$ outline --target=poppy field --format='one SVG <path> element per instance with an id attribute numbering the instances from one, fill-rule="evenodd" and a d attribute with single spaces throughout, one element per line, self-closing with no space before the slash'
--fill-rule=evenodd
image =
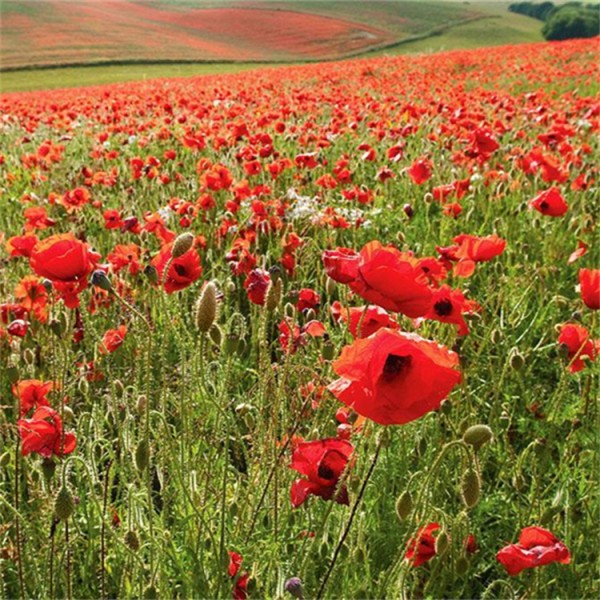
<path id="1" fill-rule="evenodd" d="M 221 75 L 1 95 L 0 215 L 0 595 L 7 598 L 592 598 L 598 594 L 598 317 L 600 286 L 595 217 L 599 205 L 597 39 L 412 56 L 376 58 Z"/>

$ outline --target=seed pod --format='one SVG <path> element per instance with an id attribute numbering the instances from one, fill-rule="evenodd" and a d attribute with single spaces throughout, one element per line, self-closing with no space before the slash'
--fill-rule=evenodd
<path id="1" fill-rule="evenodd" d="M 450 540 L 448 535 L 445 529 L 442 530 L 437 537 L 435 541 L 435 550 L 437 555 L 443 555 L 448 548 L 450 544 Z"/>
<path id="2" fill-rule="evenodd" d="M 396 513 L 400 521 L 405 520 L 410 514 L 413 508 L 413 503 L 412 498 L 409 491 L 407 489 L 399 496 L 396 502 L 395 507 Z"/>
<path id="3" fill-rule="evenodd" d="M 473 508 L 479 500 L 481 483 L 478 472 L 471 468 L 470 467 L 463 475 L 461 483 L 461 497 L 463 502 L 467 508 Z"/>
<path id="4" fill-rule="evenodd" d="M 67 521 L 73 512 L 75 507 L 73 498 L 67 487 L 63 483 L 55 499 L 54 512 L 55 516 L 60 520 Z"/>
<path id="5" fill-rule="evenodd" d="M 192 248 L 194 241 L 194 236 L 191 232 L 186 232 L 179 235 L 174 241 L 171 253 L 173 260 L 182 256 Z"/>
<path id="6" fill-rule="evenodd" d="M 281 302 L 283 294 L 283 283 L 281 278 L 275 280 L 271 280 L 266 295 L 265 303 L 266 309 L 270 312 L 274 311 L 278 307 Z"/>
<path id="7" fill-rule="evenodd" d="M 198 331 L 204 333 L 208 332 L 215 321 L 217 314 L 217 292 L 215 284 L 210 280 L 204 287 L 195 305 L 195 323 Z"/>
<path id="8" fill-rule="evenodd" d="M 135 453 L 135 464 L 138 470 L 142 472 L 147 468 L 149 461 L 149 445 L 147 440 L 143 439 L 138 443 Z"/>
<path id="9" fill-rule="evenodd" d="M 137 534 L 134 530 L 130 530 L 126 532 L 124 538 L 124 542 L 132 551 L 137 552 L 140 547 L 140 542 L 139 538 Z"/>
<path id="10" fill-rule="evenodd" d="M 479 424 L 467 428 L 463 436 L 464 442 L 472 446 L 476 451 L 485 444 L 492 440 L 493 436 L 492 430 L 487 425 Z"/>

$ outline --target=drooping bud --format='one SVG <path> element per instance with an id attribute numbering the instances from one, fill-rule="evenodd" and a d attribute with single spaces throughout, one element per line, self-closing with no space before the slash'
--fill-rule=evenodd
<path id="1" fill-rule="evenodd" d="M 437 555 L 441 555 L 445 553 L 449 546 L 450 540 L 448 535 L 445 529 L 442 530 L 437 537 L 435 543 L 435 549 Z"/>
<path id="2" fill-rule="evenodd" d="M 305 316 L 307 321 L 309 321 L 316 320 L 317 316 L 316 312 L 313 308 L 309 308 L 305 310 Z"/>
<path id="3" fill-rule="evenodd" d="M 147 265 L 144 269 L 143 273 L 146 276 L 150 283 L 154 285 L 158 283 L 158 272 L 155 266 L 153 265 Z"/>
<path id="4" fill-rule="evenodd" d="M 145 414 L 147 406 L 148 400 L 147 401 L 147 396 L 143 394 L 142 394 L 138 396 L 136 404 L 136 410 L 139 416 L 143 416 Z"/>
<path id="5" fill-rule="evenodd" d="M 395 507 L 396 513 L 398 517 L 401 521 L 405 520 L 410 514 L 413 508 L 413 503 L 412 498 L 409 491 L 407 489 L 399 496 L 396 502 Z"/>
<path id="6" fill-rule="evenodd" d="M 112 284 L 104 271 L 98 269 L 93 272 L 91 278 L 91 282 L 94 286 L 107 291 L 112 291 Z"/>
<path id="7" fill-rule="evenodd" d="M 210 280 L 203 288 L 195 306 L 195 312 L 194 316 L 196 327 L 201 333 L 205 333 L 209 331 L 215 320 L 217 315 L 217 290 L 215 284 Z"/>
<path id="8" fill-rule="evenodd" d="M 195 239 L 193 234 L 189 232 L 186 232 L 179 235 L 175 240 L 172 247 L 171 255 L 173 259 L 178 258 L 182 256 L 192 248 Z"/>
<path id="9" fill-rule="evenodd" d="M 212 341 L 216 346 L 220 347 L 222 342 L 223 334 L 221 329 L 217 323 L 213 323 L 209 331 L 209 336 Z"/>
<path id="10" fill-rule="evenodd" d="M 524 357 L 515 346 L 510 352 L 509 357 L 509 361 L 510 365 L 513 370 L 520 370 L 524 365 L 525 361 Z"/>
<path id="11" fill-rule="evenodd" d="M 63 483 L 55 499 L 54 512 L 57 519 L 65 521 L 69 519 L 75 508 L 75 504 L 72 496 L 67 487 Z"/>
<path id="12" fill-rule="evenodd" d="M 493 432 L 487 425 L 479 424 L 467 428 L 463 436 L 463 441 L 472 446 L 476 451 L 485 444 L 491 441 L 493 437 Z"/>
<path id="13" fill-rule="evenodd" d="M 463 475 L 461 483 L 461 497 L 463 502 L 467 508 L 472 508 L 477 504 L 480 496 L 481 483 L 479 475 L 476 470 L 469 468 Z"/>

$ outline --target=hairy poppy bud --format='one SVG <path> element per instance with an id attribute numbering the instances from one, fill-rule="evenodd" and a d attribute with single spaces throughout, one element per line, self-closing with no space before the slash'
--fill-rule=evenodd
<path id="1" fill-rule="evenodd" d="M 121 380 L 117 379 L 114 382 L 114 388 L 115 396 L 119 398 L 122 398 L 125 392 L 125 388 L 124 385 Z"/>
<path id="2" fill-rule="evenodd" d="M 407 518 L 410 514 L 413 507 L 413 503 L 412 498 L 409 491 L 407 489 L 399 496 L 396 502 L 395 507 L 396 513 L 400 521 L 402 521 Z"/>
<path id="3" fill-rule="evenodd" d="M 333 295 L 336 289 L 336 283 L 334 280 L 327 276 L 325 284 L 325 290 L 328 296 L 329 296 Z"/>
<path id="4" fill-rule="evenodd" d="M 525 362 L 525 358 L 519 351 L 516 347 L 511 350 L 509 357 L 509 361 L 510 365 L 513 370 L 520 370 L 523 366 Z"/>
<path id="5" fill-rule="evenodd" d="M 285 316 L 291 319 L 294 318 L 295 314 L 295 307 L 289 302 L 285 304 L 284 308 L 284 312 Z"/>
<path id="6" fill-rule="evenodd" d="M 448 548 L 450 543 L 450 539 L 445 529 L 443 529 L 436 538 L 435 545 L 436 555 L 442 555 Z"/>
<path id="7" fill-rule="evenodd" d="M 195 323 L 198 331 L 205 333 L 209 331 L 215 320 L 217 315 L 217 292 L 215 284 L 210 280 L 204 287 L 195 305 Z"/>
<path id="8" fill-rule="evenodd" d="M 28 366 L 32 366 L 34 364 L 35 360 L 35 355 L 33 351 L 29 348 L 26 348 L 23 353 L 23 358 L 25 362 Z"/>
<path id="9" fill-rule="evenodd" d="M 223 342 L 223 352 L 228 355 L 235 353 L 238 349 L 240 345 L 240 339 L 238 335 L 234 333 L 230 334 L 227 334 Z"/>
<path id="10" fill-rule="evenodd" d="M 149 462 L 149 445 L 147 440 L 144 439 L 139 442 L 135 452 L 135 464 L 137 468 L 140 472 L 144 471 L 147 467 Z"/>
<path id="11" fill-rule="evenodd" d="M 104 271 L 100 270 L 95 270 L 92 274 L 91 278 L 91 282 L 94 286 L 107 291 L 112 291 L 112 284 Z"/>
<path id="12" fill-rule="evenodd" d="M 146 395 L 143 395 L 143 394 L 138 396 L 136 404 L 136 409 L 137 413 L 141 416 L 144 415 L 147 407 L 147 399 Z"/>
<path id="13" fill-rule="evenodd" d="M 463 474 L 461 485 L 461 497 L 463 502 L 467 508 L 471 508 L 475 506 L 479 500 L 481 483 L 479 475 L 474 469 L 470 468 Z"/>
<path id="14" fill-rule="evenodd" d="M 7 467 L 10 462 L 10 457 L 11 455 L 9 451 L 7 451 L 0 456 L 0 467 Z"/>
<path id="15" fill-rule="evenodd" d="M 132 530 L 130 530 L 125 533 L 124 540 L 125 544 L 134 552 L 138 551 L 140 547 L 140 541 L 138 536 L 136 532 Z"/>
<path id="16" fill-rule="evenodd" d="M 492 440 L 493 436 L 492 430 L 486 425 L 478 424 L 479 425 L 474 425 L 466 429 L 463 436 L 464 442 L 472 446 L 477 450 L 485 444 Z"/>
<path id="17" fill-rule="evenodd" d="M 220 347 L 222 342 L 222 338 L 223 336 L 222 331 L 218 324 L 213 323 L 209 330 L 209 336 L 212 341 L 216 346 Z"/>
<path id="18" fill-rule="evenodd" d="M 329 341 L 325 341 L 322 348 L 322 355 L 323 359 L 328 360 L 333 360 L 333 359 L 335 355 L 335 346 Z"/>
<path id="19" fill-rule="evenodd" d="M 182 256 L 192 248 L 194 241 L 194 235 L 189 232 L 185 232 L 187 233 L 180 234 L 175 240 L 172 247 L 171 255 L 173 259 L 178 258 Z"/>
<path id="20" fill-rule="evenodd" d="M 408 203 L 407 203 L 403 205 L 403 211 L 405 214 L 409 219 L 413 217 L 414 213 L 414 211 L 412 205 Z"/>
<path id="21" fill-rule="evenodd" d="M 464 556 L 460 556 L 456 561 L 455 566 L 455 570 L 458 575 L 463 575 L 468 571 L 469 563 L 466 557 Z"/>
<path id="22" fill-rule="evenodd" d="M 72 496 L 67 487 L 63 483 L 55 499 L 54 512 L 57 519 L 65 521 L 69 519 L 75 508 L 75 504 Z"/>
<path id="23" fill-rule="evenodd" d="M 315 310 L 313 308 L 309 308 L 305 310 L 305 316 L 307 321 L 311 321 L 316 319 L 317 317 Z"/>
<path id="24" fill-rule="evenodd" d="M 292 577 L 287 580 L 284 585 L 284 589 L 289 593 L 295 598 L 299 600 L 303 600 L 303 585 L 301 579 L 297 577 Z"/>
<path id="25" fill-rule="evenodd" d="M 143 273 L 147 278 L 151 284 L 157 284 L 158 282 L 158 272 L 155 266 L 151 265 L 147 265 L 144 269 Z"/>
<path id="26" fill-rule="evenodd" d="M 283 291 L 283 283 L 281 278 L 276 279 L 272 279 L 267 289 L 265 303 L 266 309 L 270 312 L 274 311 L 279 305 L 282 299 Z"/>
<path id="27" fill-rule="evenodd" d="M 53 287 L 53 284 L 51 280 L 47 279 L 43 279 L 42 283 L 47 292 L 51 292 Z"/>

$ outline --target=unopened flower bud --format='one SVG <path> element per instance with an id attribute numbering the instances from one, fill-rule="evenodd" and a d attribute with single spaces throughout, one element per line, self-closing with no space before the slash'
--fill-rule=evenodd
<path id="1" fill-rule="evenodd" d="M 516 347 L 511 350 L 509 357 L 509 363 L 512 369 L 517 371 L 521 369 L 525 363 L 525 359 L 523 355 L 519 351 Z"/>
<path id="2" fill-rule="evenodd" d="M 295 311 L 296 313 L 295 307 L 289 302 L 285 304 L 284 308 L 284 312 L 285 316 L 291 319 L 295 316 Z"/>
<path id="3" fill-rule="evenodd" d="M 215 345 L 219 347 L 221 346 L 223 334 L 221 329 L 217 323 L 213 323 L 209 330 L 209 336 L 211 340 Z"/>
<path id="4" fill-rule="evenodd" d="M 204 287 L 195 305 L 195 324 L 197 328 L 201 333 L 205 333 L 209 331 L 215 320 L 217 315 L 217 292 L 215 284 L 210 280 Z"/>
<path id="5" fill-rule="evenodd" d="M 158 282 L 158 272 L 154 265 L 147 265 L 144 269 L 143 273 L 147 278 L 151 284 L 157 284 Z"/>
<path id="6" fill-rule="evenodd" d="M 396 513 L 398 517 L 401 521 L 405 520 L 410 514 L 413 508 L 413 503 L 412 498 L 409 491 L 407 489 L 399 496 L 396 502 L 395 507 Z"/>
<path id="7" fill-rule="evenodd" d="M 142 472 L 147 468 L 149 461 L 149 453 L 150 455 L 148 440 L 142 439 L 138 444 L 135 453 L 135 464 L 137 469 Z"/>
<path id="8" fill-rule="evenodd" d="M 175 240 L 172 247 L 171 255 L 173 259 L 178 258 L 182 256 L 192 248 L 194 241 L 194 236 L 191 232 L 186 232 L 179 235 Z"/>
<path id="9" fill-rule="evenodd" d="M 463 502 L 467 508 L 472 508 L 477 504 L 480 496 L 481 483 L 479 475 L 476 470 L 469 468 L 463 475 L 461 482 L 461 497 Z"/>
<path id="10" fill-rule="evenodd" d="M 112 284 L 104 271 L 98 269 L 93 272 L 91 278 L 91 282 L 94 286 L 107 291 L 112 291 Z"/>
<path id="11" fill-rule="evenodd" d="M 487 425 L 480 424 L 474 425 L 466 429 L 463 436 L 464 442 L 472 446 L 477 450 L 485 444 L 492 440 L 493 436 L 492 430 Z"/>
<path id="12" fill-rule="evenodd" d="M 26 364 L 30 366 L 34 365 L 35 359 L 35 355 L 32 349 L 28 348 L 26 348 L 23 353 L 23 357 Z"/>
<path id="13" fill-rule="evenodd" d="M 276 279 L 272 279 L 267 290 L 266 295 L 265 303 L 266 309 L 270 312 L 274 311 L 278 307 L 281 302 L 283 294 L 283 282 L 281 278 Z"/>
<path id="14" fill-rule="evenodd" d="M 442 530 L 437 537 L 435 543 L 435 550 L 437 555 L 441 555 L 445 553 L 449 546 L 450 540 L 448 535 L 445 529 Z"/>
<path id="15" fill-rule="evenodd" d="M 326 341 L 323 343 L 322 350 L 322 358 L 329 361 L 334 359 L 335 354 L 335 346 L 330 342 L 332 341 Z"/>
<path id="16" fill-rule="evenodd" d="M 67 487 L 63 483 L 55 499 L 54 512 L 57 519 L 65 521 L 69 519 L 75 508 L 75 504 L 72 496 Z"/>
<path id="17" fill-rule="evenodd" d="M 333 295 L 336 289 L 336 282 L 332 279 L 329 277 L 326 278 L 325 286 L 325 290 L 328 296 L 329 296 Z"/>
<path id="18" fill-rule="evenodd" d="M 408 203 L 407 203 L 403 205 L 403 211 L 405 214 L 409 219 L 413 217 L 414 213 L 414 211 L 412 205 Z"/>
<path id="19" fill-rule="evenodd" d="M 148 400 L 147 401 L 147 396 L 143 394 L 142 394 L 138 396 L 136 404 L 136 409 L 137 413 L 141 416 L 145 414 Z"/>
<path id="20" fill-rule="evenodd" d="M 305 316 L 307 321 L 311 321 L 316 319 L 317 315 L 314 309 L 313 308 L 309 308 L 305 310 Z"/>
<path id="21" fill-rule="evenodd" d="M 140 541 L 138 536 L 136 532 L 132 530 L 130 530 L 125 533 L 124 540 L 125 544 L 134 552 L 138 551 L 140 547 Z"/>

